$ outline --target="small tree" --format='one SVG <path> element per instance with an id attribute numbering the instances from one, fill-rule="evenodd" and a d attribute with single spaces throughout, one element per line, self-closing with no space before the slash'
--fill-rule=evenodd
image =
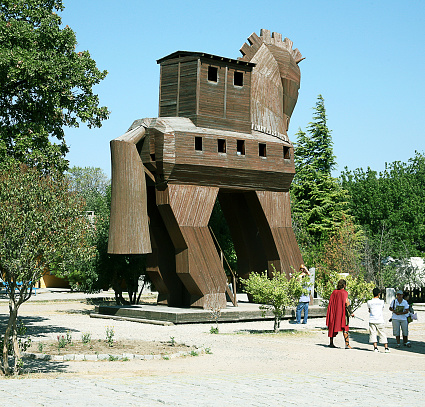
<path id="1" fill-rule="evenodd" d="M 322 273 L 316 276 L 316 287 L 317 291 L 322 298 L 322 305 L 328 307 L 330 297 L 332 293 L 336 288 L 338 281 L 342 278 L 346 279 L 347 284 L 346 288 L 353 312 L 358 309 L 361 305 L 369 300 L 373 297 L 372 291 L 375 286 L 374 282 L 367 282 L 362 275 L 354 276 L 348 275 L 343 277 L 335 271 L 333 270 L 326 273 Z"/>
<path id="2" fill-rule="evenodd" d="M 93 248 L 89 245 L 93 228 L 83 212 L 84 202 L 75 194 L 69 192 L 68 185 L 62 175 L 50 171 L 51 175 L 46 175 L 34 168 L 30 168 L 22 164 L 11 163 L 6 167 L 0 168 L 0 270 L 7 287 L 7 292 L 9 299 L 9 321 L 4 335 L 3 358 L 3 370 L 5 374 L 12 374 L 8 362 L 8 343 L 11 336 L 15 358 L 15 373 L 20 363 L 20 355 L 17 338 L 17 328 L 16 324 L 19 307 L 31 297 L 33 287 L 46 271 L 53 267 L 58 277 L 66 277 L 68 266 L 79 261 L 84 261 L 93 255 Z"/>
<path id="3" fill-rule="evenodd" d="M 284 316 L 286 307 L 294 306 L 298 301 L 302 294 L 308 291 L 302 287 L 306 285 L 306 277 L 301 278 L 299 273 L 294 273 L 288 281 L 285 274 L 281 274 L 274 270 L 273 277 L 269 279 L 266 271 L 262 274 L 255 273 L 251 273 L 248 279 L 241 279 L 242 284 L 244 285 L 245 291 L 253 296 L 254 301 L 261 304 L 262 316 L 265 317 L 266 311 L 271 310 L 274 315 L 274 332 L 277 333 L 280 326 L 280 319 Z"/>

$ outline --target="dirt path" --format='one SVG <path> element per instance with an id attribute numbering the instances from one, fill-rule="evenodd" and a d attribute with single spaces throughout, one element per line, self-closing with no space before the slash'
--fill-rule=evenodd
<path id="1" fill-rule="evenodd" d="M 123 321 L 114 321 L 90 318 L 89 314 L 95 306 L 84 302 L 29 302 L 22 306 L 20 316 L 35 341 L 54 340 L 57 336 L 69 332 L 75 341 L 79 339 L 83 333 L 90 333 L 93 339 L 105 339 L 106 327 L 113 327 L 116 340 L 168 341 L 173 340 L 190 345 L 204 346 L 213 353 L 197 356 L 188 356 L 166 360 L 96 361 L 74 361 L 70 362 L 28 361 L 26 366 L 33 372 L 39 372 L 36 376 L 63 376 L 61 375 L 108 377 L 112 372 L 117 376 L 185 374 L 200 375 L 216 374 L 237 375 L 242 372 L 246 374 L 255 373 L 302 372 L 306 369 L 313 373 L 341 371 L 389 371 L 396 366 L 399 371 L 423 370 L 425 359 L 425 323 L 425 312 L 419 312 L 419 321 L 410 324 L 410 337 L 412 348 L 395 349 L 395 343 L 389 322 L 386 329 L 389 337 L 390 354 L 371 352 L 371 346 L 368 342 L 367 325 L 367 311 L 365 305 L 355 313 L 366 321 L 355 319 L 351 322 L 350 333 L 353 350 L 344 350 L 342 335 L 336 338 L 337 349 L 327 348 L 328 341 L 324 318 L 309 319 L 308 325 L 295 325 L 288 321 L 282 321 L 281 331 L 278 335 L 263 333 L 272 329 L 272 321 L 266 321 L 219 324 L 220 334 L 209 334 L 211 324 L 192 324 L 169 326 L 161 326 Z M 0 303 L 0 325 L 4 325 L 8 306 L 4 303 Z M 386 321 L 390 314 L 386 310 Z"/>

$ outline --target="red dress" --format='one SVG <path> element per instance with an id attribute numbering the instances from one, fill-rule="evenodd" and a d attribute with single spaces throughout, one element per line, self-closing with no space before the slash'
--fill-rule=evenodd
<path id="1" fill-rule="evenodd" d="M 348 297 L 347 291 L 343 289 L 339 290 L 334 290 L 331 294 L 327 311 L 326 324 L 328 328 L 328 337 L 335 337 L 340 330 L 348 331 L 349 327 L 346 321 L 345 310 L 346 301 Z"/>

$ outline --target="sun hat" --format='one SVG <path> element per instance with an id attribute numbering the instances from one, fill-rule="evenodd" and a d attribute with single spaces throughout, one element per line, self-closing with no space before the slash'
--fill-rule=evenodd
<path id="1" fill-rule="evenodd" d="M 401 290 L 399 290 L 395 293 L 398 294 L 402 294 L 403 296 L 403 291 Z"/>

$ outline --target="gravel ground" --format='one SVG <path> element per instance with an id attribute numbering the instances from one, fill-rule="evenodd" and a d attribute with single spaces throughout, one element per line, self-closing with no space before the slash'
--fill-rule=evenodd
<path id="1" fill-rule="evenodd" d="M 366 306 L 362 306 L 355 315 L 363 319 L 352 319 L 350 326 L 350 334 L 353 350 L 344 350 L 342 335 L 338 335 L 335 342 L 339 349 L 327 348 L 328 341 L 324 318 L 311 318 L 306 325 L 297 325 L 288 320 L 282 321 L 279 335 L 263 333 L 272 329 L 273 321 L 219 323 L 219 334 L 209 334 L 212 323 L 165 326 L 92 318 L 88 315 L 95 307 L 84 301 L 39 301 L 40 297 L 48 300 L 47 296 L 37 295 L 38 300 L 22 304 L 20 316 L 35 341 L 54 339 L 59 335 L 69 331 L 74 339 L 80 339 L 83 333 L 91 333 L 93 339 L 106 339 L 106 327 L 113 327 L 116 339 L 156 341 L 167 341 L 173 338 L 178 342 L 210 349 L 213 354 L 164 360 L 113 362 L 68 361 L 64 362 L 30 361 L 27 367 L 42 377 L 60 376 L 109 377 L 111 372 L 116 376 L 142 376 L 188 374 L 195 375 L 216 374 L 231 375 L 241 373 L 269 374 L 274 372 L 301 373 L 307 369 L 311 373 L 326 373 L 350 371 L 375 372 L 393 371 L 396 366 L 398 371 L 423 371 L 425 359 L 425 312 L 418 311 L 419 320 L 411 324 L 409 337 L 413 347 L 396 349 L 391 330 L 391 324 L 387 321 L 387 331 L 391 353 L 372 353 L 367 333 L 368 317 Z M 0 304 L 0 324 L 4 324 L 8 310 L 7 304 L 3 300 Z M 386 306 L 385 321 L 391 316 Z"/>

